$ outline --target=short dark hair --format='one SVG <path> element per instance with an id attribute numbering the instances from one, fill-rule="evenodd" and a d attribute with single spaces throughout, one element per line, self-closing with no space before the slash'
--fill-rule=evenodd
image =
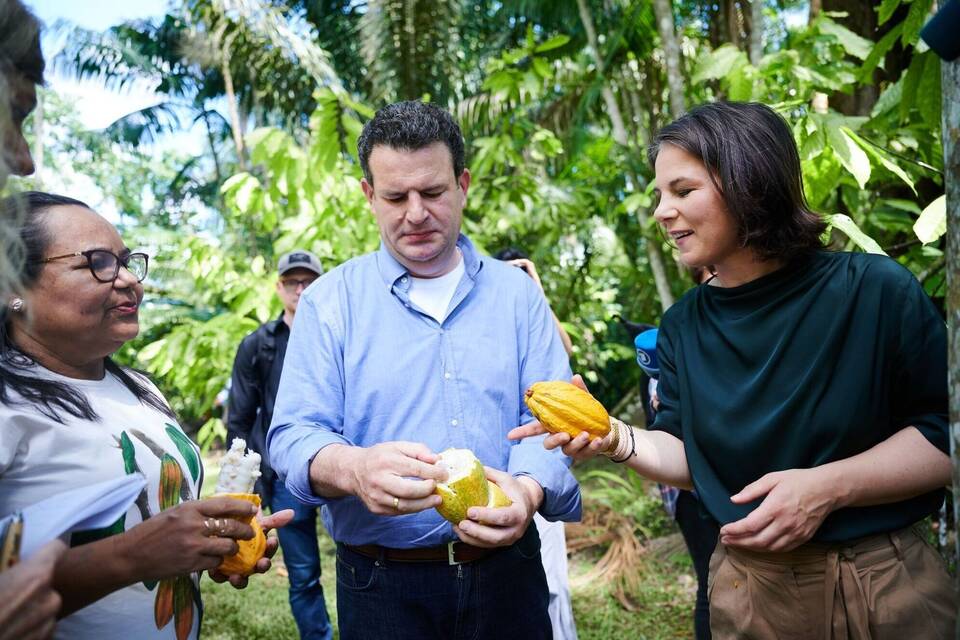
<path id="1" fill-rule="evenodd" d="M 409 151 L 415 151 L 441 141 L 450 150 L 455 178 L 459 177 L 465 168 L 464 141 L 460 127 L 447 111 L 435 105 L 418 101 L 404 101 L 388 105 L 378 110 L 373 119 L 366 123 L 357 143 L 359 158 L 364 177 L 373 186 L 373 177 L 369 167 L 369 156 L 376 145 L 384 145 L 394 149 Z"/>
<path id="2" fill-rule="evenodd" d="M 80 419 L 95 421 L 100 418 L 84 393 L 68 383 L 35 376 L 30 370 L 36 362 L 29 354 L 21 350 L 11 339 L 8 306 L 0 303 L 0 403 L 7 405 L 32 405 L 41 413 L 53 420 L 64 423 L 61 411 Z M 21 251 L 14 258 L 14 264 L 19 267 L 17 277 L 18 286 L 28 290 L 35 285 L 43 266 L 42 259 L 53 239 L 48 229 L 45 212 L 55 206 L 78 206 L 90 209 L 85 203 L 69 197 L 29 190 L 0 200 L 0 224 L 17 230 Z M 176 417 L 169 405 L 138 377 L 143 374 L 120 366 L 108 356 L 104 360 L 105 369 L 119 380 L 141 403 L 152 407 L 172 419 Z"/>
<path id="3" fill-rule="evenodd" d="M 741 245 L 751 249 L 761 260 L 776 259 L 788 261 L 822 247 L 822 235 L 826 228 L 825 222 L 809 208 L 804 194 L 799 156 L 790 127 L 782 117 L 770 108 L 758 103 L 718 102 L 698 106 L 657 132 L 647 154 L 653 166 L 663 144 L 673 145 L 700 159 L 706 167 L 728 210 L 736 221 Z"/>
<path id="4" fill-rule="evenodd" d="M 529 255 L 518 248 L 514 247 L 508 247 L 495 252 L 492 257 L 498 260 L 505 261 L 521 259 L 528 259 Z"/>
<path id="5" fill-rule="evenodd" d="M 40 43 L 40 21 L 18 0 L 0 0 L 0 73 L 18 72 L 35 84 L 42 84 L 45 65 Z"/>

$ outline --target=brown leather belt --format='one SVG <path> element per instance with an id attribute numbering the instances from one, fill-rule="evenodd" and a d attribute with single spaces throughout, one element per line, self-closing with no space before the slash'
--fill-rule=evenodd
<path id="1" fill-rule="evenodd" d="M 383 558 L 388 561 L 412 563 L 421 562 L 443 562 L 453 565 L 473 562 L 484 558 L 496 552 L 500 548 L 483 548 L 474 546 L 461 542 L 455 541 L 444 545 L 429 547 L 402 549 L 391 548 L 373 544 L 365 545 L 344 545 L 347 549 L 364 556 L 375 559 Z"/>

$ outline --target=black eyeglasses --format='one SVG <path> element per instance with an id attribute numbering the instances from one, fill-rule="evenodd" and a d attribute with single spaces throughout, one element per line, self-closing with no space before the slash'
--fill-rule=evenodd
<path id="1" fill-rule="evenodd" d="M 295 278 L 285 279 L 281 279 L 281 283 L 285 290 L 290 293 L 296 292 L 301 286 L 305 289 L 318 278 L 314 277 L 313 278 L 293 279 Z"/>
<path id="2" fill-rule="evenodd" d="M 121 257 L 108 250 L 94 249 L 51 257 L 38 262 L 45 263 L 65 258 L 82 256 L 86 258 L 90 270 L 96 280 L 105 283 L 112 283 L 117 279 L 121 265 L 125 268 L 141 283 L 146 277 L 148 270 L 148 255 L 144 253 L 130 253 Z"/>

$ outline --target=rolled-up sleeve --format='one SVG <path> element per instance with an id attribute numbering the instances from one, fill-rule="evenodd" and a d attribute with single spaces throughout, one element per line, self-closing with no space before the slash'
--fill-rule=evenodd
<path id="1" fill-rule="evenodd" d="M 329 314 L 322 317 L 315 302 L 318 291 L 312 291 L 301 297 L 288 345 L 267 442 L 271 464 L 290 492 L 302 503 L 320 505 L 339 498 L 324 498 L 315 494 L 310 483 L 310 465 L 319 451 L 332 444 L 353 444 L 343 434 L 344 399 L 343 350 L 337 324 Z"/>
<path id="2" fill-rule="evenodd" d="M 547 520 L 579 521 L 581 517 L 581 497 L 579 484 L 570 470 L 571 460 L 558 449 L 548 451 L 541 445 L 545 436 L 524 439 L 512 445 L 507 470 L 513 475 L 526 475 L 538 482 L 544 491 L 544 499 L 539 511 Z M 534 420 L 523 399 L 526 388 L 537 382 L 547 380 L 570 380 L 571 374 L 568 357 L 564 349 L 550 307 L 540 291 L 531 280 L 525 290 L 529 301 L 526 341 L 521 340 L 520 367 L 520 387 L 521 425 Z"/>

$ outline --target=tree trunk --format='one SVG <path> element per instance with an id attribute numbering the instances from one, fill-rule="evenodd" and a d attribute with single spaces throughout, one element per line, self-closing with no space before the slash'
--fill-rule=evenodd
<path id="1" fill-rule="evenodd" d="M 763 54 L 763 34 L 764 28 L 763 5 L 763 0 L 751 0 L 750 26 L 749 43 L 749 57 L 750 61 L 753 66 L 758 66 Z"/>
<path id="2" fill-rule="evenodd" d="M 679 117 L 686 111 L 685 104 L 680 48 L 675 33 L 674 18 L 671 0 L 653 0 L 653 7 L 659 33 L 664 50 L 669 91 L 669 99 L 671 116 L 675 119 Z"/>
<path id="3" fill-rule="evenodd" d="M 809 7 L 808 24 L 814 21 L 817 16 L 818 16 L 822 9 L 822 0 L 810 0 Z"/>
<path id="4" fill-rule="evenodd" d="M 231 122 L 232 134 L 237 154 L 238 164 L 241 170 L 246 170 L 244 142 L 243 137 L 244 129 L 240 117 L 234 88 L 232 75 L 229 65 L 229 59 L 224 59 L 221 65 L 221 72 L 223 76 L 225 85 L 225 89 Z"/>
<path id="5" fill-rule="evenodd" d="M 218 155 L 209 117 L 209 113 L 205 107 L 202 114 L 202 115 L 214 165 L 216 180 L 218 185 L 223 185 L 223 177 Z"/>
<path id="6" fill-rule="evenodd" d="M 741 45 L 742 41 L 738 7 L 735 0 L 724 0 L 725 7 L 725 13 L 728 41 L 738 48 L 742 48 Z"/>
<path id="7" fill-rule="evenodd" d="M 612 134 L 615 142 L 630 151 L 631 145 L 620 109 L 605 74 L 603 58 L 598 47 L 598 41 L 591 14 L 585 0 L 577 0 L 579 12 L 598 71 L 603 79 L 602 93 L 612 128 Z M 648 234 L 645 240 L 649 262 L 663 310 L 668 309 L 674 301 L 660 249 L 659 241 Z M 633 188 L 639 188 L 640 182 L 633 171 L 628 172 Z M 642 226 L 647 214 L 639 209 L 637 214 Z M 669 5 L 669 0 L 655 0 L 659 2 L 665 2 Z"/>
<path id="8" fill-rule="evenodd" d="M 948 342 L 949 348 L 948 386 L 950 393 L 950 432 L 951 456 L 953 464 L 953 495 L 954 523 L 960 522 L 960 61 L 947 62 L 941 60 L 942 88 L 942 133 L 947 219 L 947 248 L 946 253 Z M 960 535 L 957 535 L 956 552 L 960 559 Z M 960 618 L 958 618 L 957 638 L 960 638 Z"/>

